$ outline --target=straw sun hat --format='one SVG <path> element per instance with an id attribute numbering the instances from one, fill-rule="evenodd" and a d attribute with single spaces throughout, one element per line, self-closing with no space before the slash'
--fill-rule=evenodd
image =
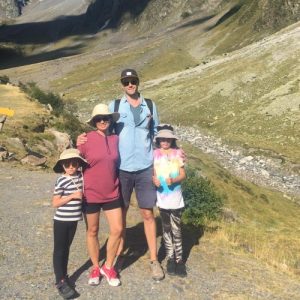
<path id="1" fill-rule="evenodd" d="M 87 162 L 85 159 L 80 156 L 80 152 L 76 149 L 70 148 L 71 149 L 67 149 L 62 152 L 57 162 L 53 168 L 54 172 L 59 173 L 65 172 L 64 171 L 62 164 L 62 162 L 65 160 L 71 159 L 75 159 L 75 158 L 79 160 L 82 167 L 86 167 L 88 163 Z"/>
<path id="2" fill-rule="evenodd" d="M 119 119 L 120 115 L 118 112 L 113 112 L 112 114 L 109 110 L 107 105 L 105 104 L 99 104 L 95 106 L 92 112 L 92 114 L 91 118 L 87 121 L 86 121 L 90 126 L 95 127 L 94 118 L 97 116 L 111 116 L 113 121 L 114 122 L 115 122 Z"/>

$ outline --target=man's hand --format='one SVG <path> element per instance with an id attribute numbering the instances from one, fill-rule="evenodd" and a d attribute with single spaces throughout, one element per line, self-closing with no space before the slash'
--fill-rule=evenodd
<path id="1" fill-rule="evenodd" d="M 155 176 L 152 177 L 153 183 L 156 187 L 160 187 L 161 184 L 160 183 L 159 179 Z"/>
<path id="2" fill-rule="evenodd" d="M 76 146 L 79 146 L 85 144 L 87 141 L 87 134 L 85 133 L 80 134 L 77 138 L 76 142 Z"/>

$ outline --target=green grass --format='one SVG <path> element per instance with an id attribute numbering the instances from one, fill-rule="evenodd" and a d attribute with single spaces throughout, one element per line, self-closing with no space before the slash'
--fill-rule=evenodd
<path id="1" fill-rule="evenodd" d="M 284 198 L 282 194 L 256 185 L 242 180 L 232 175 L 226 170 L 219 165 L 208 155 L 185 143 L 184 148 L 188 156 L 188 163 L 194 167 L 198 168 L 212 183 L 225 200 L 225 207 L 228 207 L 239 216 L 236 222 L 229 223 L 224 221 L 211 223 L 211 226 L 220 228 L 217 232 L 211 233 L 207 230 L 205 234 L 217 243 L 227 240 L 233 249 L 249 253 L 262 261 L 279 268 L 287 270 L 291 272 L 297 272 L 296 267 L 300 259 L 300 236 L 299 221 L 300 205 Z"/>

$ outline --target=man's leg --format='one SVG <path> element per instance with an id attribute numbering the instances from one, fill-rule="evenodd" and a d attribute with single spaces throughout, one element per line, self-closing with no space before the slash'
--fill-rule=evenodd
<path id="1" fill-rule="evenodd" d="M 144 223 L 144 229 L 149 249 L 150 255 L 152 274 L 152 278 L 155 280 L 161 280 L 165 277 L 162 268 L 157 260 L 156 225 L 153 209 L 156 203 L 156 189 L 152 182 L 153 169 L 152 167 L 137 173 L 136 178 L 135 185 L 135 189 L 137 200 Z"/>
<path id="2" fill-rule="evenodd" d="M 157 260 L 157 252 L 156 233 L 156 224 L 153 212 L 153 209 L 143 208 L 141 208 L 140 211 L 143 219 L 144 225 L 144 229 L 148 246 L 149 248 L 150 256 L 150 260 L 152 261 Z"/>

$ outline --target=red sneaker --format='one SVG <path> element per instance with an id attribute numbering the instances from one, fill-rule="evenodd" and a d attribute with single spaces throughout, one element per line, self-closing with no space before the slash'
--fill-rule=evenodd
<path id="1" fill-rule="evenodd" d="M 100 271 L 99 267 L 94 267 L 96 268 L 93 268 L 89 276 L 88 284 L 93 286 L 98 285 L 99 285 L 100 279 Z"/>
<path id="2" fill-rule="evenodd" d="M 121 283 L 117 275 L 117 273 L 114 268 L 115 267 L 112 267 L 109 269 L 106 267 L 105 262 L 101 268 L 100 267 L 100 272 L 107 280 L 109 284 L 110 285 L 115 287 L 121 285 Z"/>

